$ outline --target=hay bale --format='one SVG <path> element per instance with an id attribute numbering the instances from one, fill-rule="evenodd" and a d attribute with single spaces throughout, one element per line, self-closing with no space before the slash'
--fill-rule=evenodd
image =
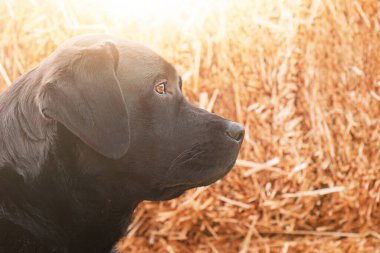
<path id="1" fill-rule="evenodd" d="M 332 1 L 328 0 L 282 1 L 211 1 L 207 3 L 186 1 L 173 12 L 163 12 L 147 9 L 148 15 L 129 16 L 112 8 L 114 1 L 95 6 L 89 14 L 86 2 L 62 1 L 51 2 L 39 0 L 29 1 L 6 1 L 0 4 L 0 84 L 1 90 L 50 53 L 64 40 L 76 34 L 87 32 L 106 32 L 145 43 L 176 64 L 183 77 L 186 96 L 192 101 L 209 110 L 243 123 L 247 134 L 237 165 L 227 177 L 210 187 L 193 190 L 178 199 L 160 203 L 144 202 L 135 212 L 129 235 L 118 244 L 125 252 L 362 252 L 379 252 L 380 242 L 380 1 Z"/>

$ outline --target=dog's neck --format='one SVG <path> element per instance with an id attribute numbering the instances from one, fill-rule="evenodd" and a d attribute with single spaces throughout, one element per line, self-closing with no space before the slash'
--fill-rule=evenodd
<path id="1" fill-rule="evenodd" d="M 35 72 L 39 69 L 35 69 L 24 75 L 5 91 L 0 96 L 0 168 L 5 166 L 15 168 L 16 171 L 26 179 L 31 179 L 39 174 L 43 163 L 46 159 L 54 134 L 54 123 L 44 118 L 39 111 L 35 98 L 38 85 L 34 85 L 38 81 L 38 76 Z M 33 170 L 29 169 L 33 166 Z"/>
<path id="2" fill-rule="evenodd" d="M 26 181 L 17 172 L 7 168 L 0 170 L 0 199 L 5 200 L 13 203 L 5 203 L 5 207 L 0 214 L 0 220 L 5 219 L 15 223 L 27 230 L 41 240 L 48 242 L 54 248 L 69 247 L 66 252 L 107 252 L 122 236 L 130 221 L 133 211 L 140 200 L 124 186 L 126 185 L 119 173 L 110 168 L 106 168 L 99 164 L 95 165 L 96 160 L 86 165 L 93 167 L 93 173 L 84 172 L 78 158 L 82 155 L 77 151 L 78 139 L 62 126 L 58 125 L 57 129 L 56 142 L 48 153 L 46 161 L 42 166 L 41 173 L 31 181 Z M 88 248 L 78 248 L 84 246 Z"/>

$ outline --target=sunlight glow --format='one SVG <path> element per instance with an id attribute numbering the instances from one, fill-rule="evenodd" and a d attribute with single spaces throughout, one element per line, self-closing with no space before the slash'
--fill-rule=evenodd
<path id="1" fill-rule="evenodd" d="M 214 5 L 215 1 L 189 0 L 163 0 L 159 1 L 155 0 L 129 0 L 125 1 L 121 0 L 111 0 L 103 5 L 104 10 L 110 17 L 125 21 L 136 20 L 143 20 L 155 18 L 159 17 L 163 20 L 175 19 L 180 18 L 181 14 L 185 12 L 192 12 L 196 10 L 198 11 L 202 10 L 208 12 Z"/>

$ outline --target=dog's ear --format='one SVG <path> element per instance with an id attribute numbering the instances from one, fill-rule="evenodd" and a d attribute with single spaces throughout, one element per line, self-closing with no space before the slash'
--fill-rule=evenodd
<path id="1" fill-rule="evenodd" d="M 42 79 L 45 81 L 39 93 L 39 104 L 41 113 L 46 117 L 58 121 L 68 129 L 77 136 L 85 143 L 104 156 L 114 159 L 122 157 L 126 152 L 129 146 L 129 125 L 127 109 L 116 74 L 116 70 L 118 66 L 119 54 L 118 50 L 112 42 L 107 42 L 84 48 L 71 48 L 61 52 L 56 55 L 52 65 L 57 64 L 50 67 L 47 76 Z"/>

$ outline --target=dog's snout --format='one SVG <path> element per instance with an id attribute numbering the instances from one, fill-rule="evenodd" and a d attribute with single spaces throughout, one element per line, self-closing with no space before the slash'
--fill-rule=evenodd
<path id="1" fill-rule="evenodd" d="M 234 122 L 230 122 L 227 127 L 227 132 L 226 132 L 228 136 L 237 141 L 240 142 L 243 140 L 244 135 L 245 131 L 243 126 L 241 124 Z"/>

